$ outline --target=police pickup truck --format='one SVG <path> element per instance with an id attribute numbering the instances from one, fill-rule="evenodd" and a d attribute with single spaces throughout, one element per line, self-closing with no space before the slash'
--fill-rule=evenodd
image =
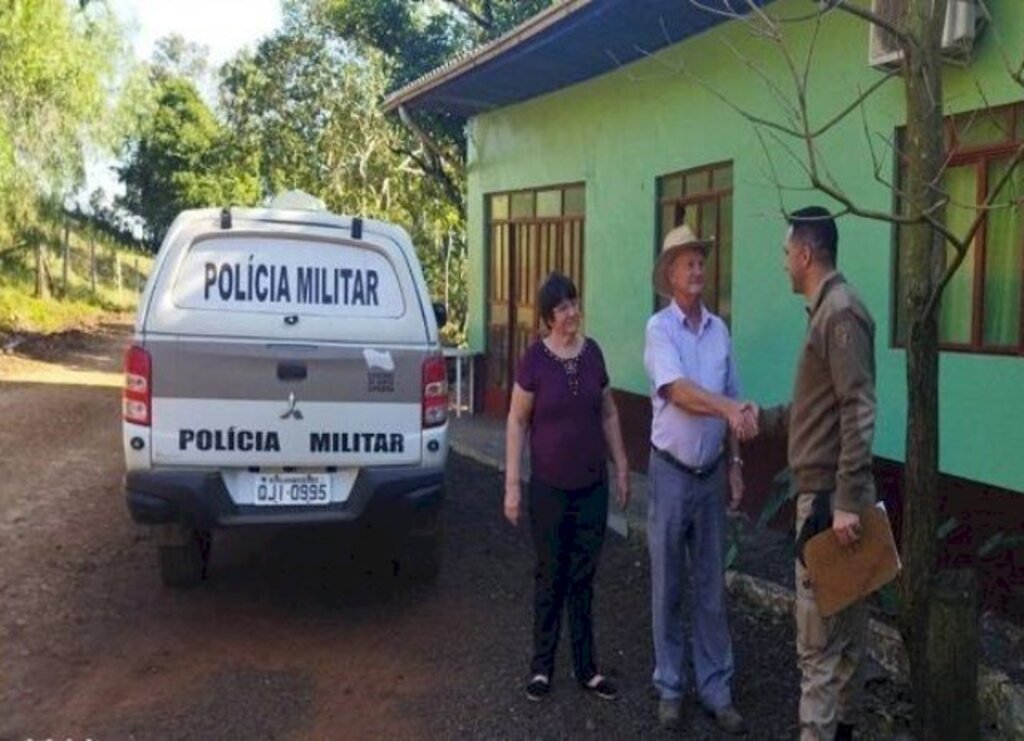
<path id="1" fill-rule="evenodd" d="M 393 537 L 398 571 L 422 578 L 434 577 L 439 565 L 439 513 L 447 448 L 447 376 L 437 328 L 445 322 L 443 305 L 432 305 L 410 238 L 397 226 L 313 210 L 309 198 L 292 192 L 266 209 L 199 210 L 182 212 L 168 231 L 141 299 L 133 340 L 125 355 L 123 426 L 127 507 L 135 522 L 156 527 L 161 578 L 169 586 L 193 585 L 205 576 L 214 528 L 335 522 L 369 523 Z"/>

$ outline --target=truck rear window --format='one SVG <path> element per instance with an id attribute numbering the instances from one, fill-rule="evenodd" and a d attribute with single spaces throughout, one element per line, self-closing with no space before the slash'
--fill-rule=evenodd
<path id="1" fill-rule="evenodd" d="M 183 309 L 333 317 L 395 318 L 404 314 L 405 306 L 400 283 L 390 260 L 372 247 L 311 239 L 225 236 L 200 239 L 191 245 L 174 280 L 173 303 Z"/>

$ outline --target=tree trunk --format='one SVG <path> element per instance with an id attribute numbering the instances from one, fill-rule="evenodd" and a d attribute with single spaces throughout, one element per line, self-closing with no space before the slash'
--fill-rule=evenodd
<path id="1" fill-rule="evenodd" d="M 969 700 L 977 697 L 979 626 L 977 615 L 978 594 L 975 572 L 969 569 L 940 571 L 933 580 L 929 620 L 928 666 L 930 678 L 928 716 L 924 725 L 939 732 L 927 738 L 944 738 L 971 741 L 980 738 L 978 704 Z"/>
<path id="2" fill-rule="evenodd" d="M 907 290 L 903 306 L 909 327 L 907 338 L 907 424 L 903 527 L 904 574 L 901 583 L 901 627 L 910 660 L 915 734 L 920 739 L 944 738 L 947 730 L 936 724 L 942 716 L 939 667 L 931 666 L 929 658 L 941 655 L 941 647 L 934 643 L 949 638 L 932 634 L 930 607 L 935 586 L 932 579 L 937 553 L 937 515 L 939 459 L 939 372 L 938 327 L 936 317 L 926 309 L 946 263 L 945 238 L 925 221 L 904 228 L 899 262 Z M 902 155 L 907 159 L 907 177 L 904 215 L 913 218 L 929 213 L 942 221 L 943 211 L 934 207 L 943 196 L 941 185 L 945 162 L 940 44 L 946 1 L 910 0 L 906 28 L 914 41 L 903 50 L 907 117 L 906 138 Z M 959 704 L 975 706 L 963 712 L 977 718 L 977 693 L 957 699 Z"/>

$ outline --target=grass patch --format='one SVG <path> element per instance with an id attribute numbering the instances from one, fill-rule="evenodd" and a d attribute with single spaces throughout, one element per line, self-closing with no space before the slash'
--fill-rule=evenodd
<path id="1" fill-rule="evenodd" d="M 66 285 L 62 250 L 50 247 L 46 260 L 52 297 L 39 299 L 35 294 L 35 252 L 29 248 L 9 253 L 0 261 L 0 334 L 37 333 L 47 334 L 74 329 L 88 328 L 111 316 L 135 312 L 140 292 L 152 267 L 153 257 L 96 241 L 91 245 L 83 235 L 73 233 L 71 237 Z"/>
<path id="2" fill-rule="evenodd" d="M 117 308 L 80 300 L 39 299 L 32 296 L 30 291 L 24 291 L 18 287 L 0 286 L 0 333 L 12 334 L 27 333 L 38 333 L 47 334 L 69 330 L 92 327 L 112 314 L 119 312 Z M 130 311 L 132 307 L 125 307 L 122 311 Z"/>

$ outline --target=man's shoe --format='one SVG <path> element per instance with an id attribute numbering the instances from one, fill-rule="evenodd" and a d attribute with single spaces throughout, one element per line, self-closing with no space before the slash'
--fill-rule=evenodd
<path id="1" fill-rule="evenodd" d="M 727 733 L 733 735 L 741 735 L 746 733 L 747 729 L 743 718 L 733 705 L 731 704 L 717 710 L 708 712 L 714 719 L 718 728 Z"/>
<path id="2" fill-rule="evenodd" d="M 658 707 L 658 723 L 661 728 L 667 730 L 678 730 L 681 726 L 681 701 L 678 699 L 660 699 Z"/>
<path id="3" fill-rule="evenodd" d="M 852 724 L 840 722 L 838 723 L 836 732 L 834 737 L 835 741 L 852 741 L 855 726 Z"/>

